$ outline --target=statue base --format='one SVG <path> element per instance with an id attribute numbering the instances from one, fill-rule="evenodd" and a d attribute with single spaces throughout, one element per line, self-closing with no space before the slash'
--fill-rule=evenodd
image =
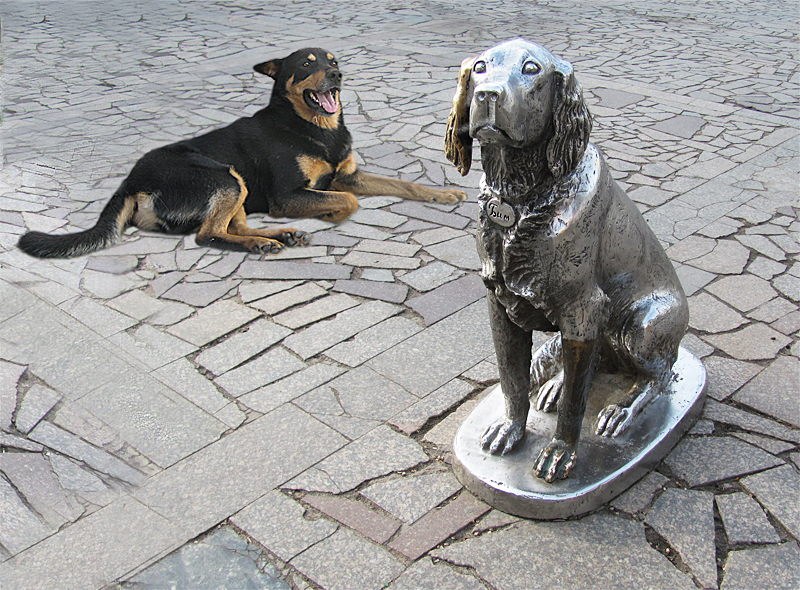
<path id="1" fill-rule="evenodd" d="M 551 440 L 556 424 L 556 412 L 547 414 L 531 409 L 525 438 L 514 451 L 504 456 L 491 455 L 481 449 L 480 438 L 488 427 L 504 415 L 504 400 L 500 385 L 495 386 L 473 411 L 458 430 L 454 443 L 454 471 L 461 483 L 476 496 L 501 511 L 527 518 L 549 520 L 578 516 L 596 509 L 621 493 L 657 466 L 695 422 L 702 410 L 705 399 L 706 371 L 701 361 L 682 347 L 673 369 L 676 376 L 669 389 L 657 397 L 621 436 L 614 438 L 604 438 L 594 434 L 594 424 L 600 410 L 621 398 L 634 381 L 623 376 L 598 373 L 595 377 L 587 406 L 578 447 L 577 463 L 568 478 L 549 484 L 532 474 L 533 463 L 541 448 Z"/>

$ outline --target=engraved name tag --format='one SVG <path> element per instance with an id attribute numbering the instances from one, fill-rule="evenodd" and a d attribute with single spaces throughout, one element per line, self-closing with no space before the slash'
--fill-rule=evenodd
<path id="1" fill-rule="evenodd" d="M 509 205 L 502 202 L 498 197 L 493 197 L 487 204 L 486 209 L 488 217 L 497 224 L 506 227 L 510 227 L 514 225 L 515 221 L 515 214 L 513 208 Z"/>

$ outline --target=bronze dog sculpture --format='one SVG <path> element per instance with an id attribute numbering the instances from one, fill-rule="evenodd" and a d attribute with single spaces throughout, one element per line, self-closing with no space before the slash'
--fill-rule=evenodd
<path id="1" fill-rule="evenodd" d="M 537 395 L 536 408 L 546 412 L 558 410 L 555 434 L 534 462 L 534 473 L 548 482 L 567 477 L 575 463 L 578 438 L 593 377 L 598 366 L 635 375 L 635 383 L 620 401 L 601 410 L 595 433 L 606 437 L 620 435 L 653 399 L 669 385 L 680 342 L 685 333 L 689 317 L 687 300 L 667 255 L 633 203 L 613 179 L 600 151 L 589 140 L 592 119 L 570 65 L 537 44 L 520 39 L 501 44 L 463 62 L 444 141 L 447 158 L 465 175 L 471 166 L 473 137 L 480 142 L 484 174 L 480 186 L 480 216 L 476 242 L 482 263 L 481 275 L 487 287 L 491 326 L 505 401 L 505 417 L 487 429 L 480 442 L 491 454 L 507 454 L 524 437 L 532 393 Z M 531 355 L 533 330 L 559 332 Z"/>

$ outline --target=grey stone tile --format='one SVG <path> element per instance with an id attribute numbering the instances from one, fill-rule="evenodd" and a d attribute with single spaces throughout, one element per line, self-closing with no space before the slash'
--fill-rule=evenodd
<path id="1" fill-rule="evenodd" d="M 470 235 L 466 235 L 461 237 L 427 246 L 424 249 L 427 253 L 442 261 L 449 263 L 454 266 L 468 270 L 480 270 L 481 266 L 480 260 L 477 253 L 477 249 L 474 236 Z"/>
<path id="2" fill-rule="evenodd" d="M 746 411 L 708 399 L 704 411 L 703 416 L 709 419 L 726 424 L 737 426 L 745 430 L 761 433 L 783 440 L 796 442 L 800 442 L 800 433 L 796 429 L 790 428 L 779 423 Z"/>
<path id="3" fill-rule="evenodd" d="M 470 384 L 460 379 L 453 379 L 392 418 L 389 423 L 398 428 L 406 434 L 411 434 L 422 428 L 430 418 L 443 414 L 470 394 L 473 389 Z"/>
<path id="4" fill-rule="evenodd" d="M 271 564 L 264 564 L 262 550 L 239 535 L 230 528 L 225 527 L 200 540 L 190 542 L 168 556 L 122 584 L 122 588 L 140 588 L 144 589 L 162 587 L 191 588 L 225 588 L 246 587 L 253 590 L 291 590 Z"/>
<path id="5" fill-rule="evenodd" d="M 689 298 L 690 326 L 701 331 L 714 333 L 732 330 L 746 323 L 746 319 L 726 305 L 705 292 Z"/>
<path id="6" fill-rule="evenodd" d="M 202 346 L 229 332 L 238 328 L 259 316 L 258 312 L 231 300 L 223 300 L 198 311 L 194 316 L 168 328 L 169 332 L 197 346 Z"/>
<path id="7" fill-rule="evenodd" d="M 200 353 L 194 360 L 200 365 L 208 369 L 216 375 L 220 375 L 248 360 L 278 342 L 286 336 L 293 332 L 266 319 L 257 321 L 218 344 Z"/>
<path id="8" fill-rule="evenodd" d="M 246 260 L 238 269 L 237 276 L 248 279 L 271 279 L 290 280 L 294 279 L 309 280 L 349 279 L 352 269 L 346 266 L 314 263 L 273 261 L 266 262 L 251 260 Z"/>
<path id="9" fill-rule="evenodd" d="M 188 539 L 185 531 L 166 520 L 134 499 L 127 496 L 81 520 L 16 557 L 0 565 L 0 576 L 9 587 L 15 588 L 81 590 L 104 587 L 143 563 L 167 553 Z M 59 559 L 53 560 L 52 555 L 59 555 Z"/>
<path id="10" fill-rule="evenodd" d="M 382 544 L 391 538 L 401 526 L 401 521 L 374 509 L 366 502 L 341 496 L 322 494 L 305 494 L 302 501 L 308 504 L 321 512 L 353 529 L 375 542 Z"/>
<path id="11" fill-rule="evenodd" d="M 616 498 L 612 500 L 611 505 L 617 509 L 632 514 L 643 514 L 653 500 L 656 492 L 662 489 L 663 484 L 670 480 L 658 472 L 651 472 L 642 479 Z"/>
<path id="12" fill-rule="evenodd" d="M 745 550 L 729 552 L 724 568 L 721 590 L 751 590 L 757 587 L 766 590 L 792 590 L 800 584 L 800 550 L 794 542 L 788 542 L 781 545 L 754 548 Z"/>
<path id="13" fill-rule="evenodd" d="M 800 427 L 800 405 L 797 401 L 797 390 L 786 385 L 800 383 L 800 360 L 795 358 L 782 356 L 778 358 L 737 393 L 733 398 L 737 402 L 747 405 L 783 421 Z"/>
<path id="14" fill-rule="evenodd" d="M 359 301 L 343 293 L 332 295 L 328 295 L 301 307 L 295 308 L 277 315 L 273 318 L 275 322 L 293 329 L 296 329 L 309 324 L 329 317 L 357 305 Z"/>
<path id="15" fill-rule="evenodd" d="M 420 326 L 411 320 L 400 317 L 393 317 L 359 333 L 351 340 L 338 344 L 327 351 L 325 356 L 351 367 L 356 367 L 398 343 L 408 338 L 421 330 Z"/>
<path id="16" fill-rule="evenodd" d="M 670 590 L 692 590 L 696 588 L 690 577 L 680 572 L 646 543 L 643 524 L 599 513 L 577 521 L 555 522 L 524 521 L 503 530 L 457 542 L 433 552 L 433 556 L 450 562 L 472 567 L 480 577 L 496 588 L 529 588 L 533 580 L 542 588 L 642 588 Z M 513 554 L 526 556 L 525 563 L 507 557 Z M 553 568 L 552 563 L 571 563 L 569 568 Z"/>
<path id="17" fill-rule="evenodd" d="M 81 297 L 63 303 L 60 307 L 67 313 L 102 336 L 107 337 L 129 328 L 137 323 L 134 319 L 101 305 L 89 298 Z"/>
<path id="18" fill-rule="evenodd" d="M 419 245 L 403 243 L 392 241 L 379 241 L 366 239 L 361 241 L 354 249 L 354 251 L 361 251 L 403 257 L 413 257 L 420 249 Z"/>
<path id="19" fill-rule="evenodd" d="M 17 385 L 20 378 L 25 371 L 27 367 L 0 360 L 0 428 L 5 429 L 9 429 L 12 423 L 12 417 L 17 405 Z"/>
<path id="20" fill-rule="evenodd" d="M 301 573 L 324 588 L 332 590 L 348 590 L 354 588 L 366 590 L 383 588 L 403 571 L 404 566 L 385 549 L 344 528 L 340 528 L 336 533 L 325 540 L 313 546 L 295 558 L 291 562 Z"/>
<path id="21" fill-rule="evenodd" d="M 325 519 L 309 520 L 304 518 L 305 508 L 294 500 L 277 491 L 272 490 L 230 518 L 231 522 L 244 531 L 281 559 L 287 562 L 310 547 L 331 535 L 338 529 L 338 525 Z"/>
<path id="22" fill-rule="evenodd" d="M 35 452 L 41 452 L 43 449 L 42 445 L 30 441 L 25 438 L 0 431 L 0 447 Z"/>
<path id="23" fill-rule="evenodd" d="M 791 300 L 796 302 L 800 301 L 800 278 L 787 274 L 785 274 L 774 279 L 773 278 L 772 284 L 776 289 Z"/>
<path id="24" fill-rule="evenodd" d="M 240 284 L 239 289 L 239 295 L 244 303 L 250 303 L 282 291 L 290 289 L 300 284 L 300 281 L 271 281 L 267 282 L 261 281 L 253 281 Z"/>
<path id="25" fill-rule="evenodd" d="M 464 229 L 468 224 L 470 220 L 467 218 L 457 214 L 443 212 L 431 207 L 418 203 L 409 201 L 405 201 L 391 206 L 390 210 L 395 213 L 441 225 L 457 229 Z"/>
<path id="26" fill-rule="evenodd" d="M 374 429 L 323 460 L 312 469 L 287 483 L 285 487 L 310 491 L 333 491 L 340 493 L 351 490 L 363 482 L 392 472 L 408 470 L 429 459 L 418 443 L 392 430 L 386 425 Z"/>
<path id="27" fill-rule="evenodd" d="M 228 399 L 224 397 L 209 379 L 199 373 L 193 364 L 185 359 L 179 359 L 160 368 L 150 375 L 197 406 L 212 414 L 217 412 L 229 403 Z"/>
<path id="28" fill-rule="evenodd" d="M 767 510 L 797 539 L 800 534 L 800 512 L 797 507 L 796 492 L 800 483 L 800 474 L 790 465 L 784 465 L 777 468 L 743 478 L 741 482 L 744 488 L 756 497 L 760 504 Z"/>
<path id="29" fill-rule="evenodd" d="M 412 239 L 423 246 L 427 246 L 466 235 L 464 231 L 448 227 L 439 227 L 418 232 L 412 235 Z"/>
<path id="30" fill-rule="evenodd" d="M 393 303 L 402 303 L 406 297 L 409 289 L 406 286 L 394 284 L 390 282 L 376 282 L 374 280 L 337 280 L 332 290 L 335 291 L 372 299 L 376 299 Z"/>
<path id="31" fill-rule="evenodd" d="M 725 480 L 770 468 L 784 462 L 758 448 L 733 437 L 714 437 L 686 438 L 665 458 L 665 462 L 676 476 L 686 481 L 693 487 Z"/>
<path id="32" fill-rule="evenodd" d="M 145 478 L 142 474 L 113 456 L 81 440 L 70 433 L 46 421 L 39 423 L 29 435 L 31 439 L 59 452 L 83 462 L 99 472 L 104 473 L 131 484 L 137 485 L 143 482 Z"/>
<path id="33" fill-rule="evenodd" d="M 727 398 L 761 371 L 761 367 L 753 363 L 749 363 L 721 357 L 710 357 L 703 360 L 707 371 L 707 392 L 709 396 L 717 400 L 723 400 Z"/>
<path id="34" fill-rule="evenodd" d="M 704 339 L 711 344 L 737 359 L 744 360 L 760 360 L 774 358 L 779 351 L 791 343 L 791 339 L 767 326 L 760 323 L 750 325 L 739 331 L 725 334 L 705 336 Z"/>
<path id="35" fill-rule="evenodd" d="M 671 488 L 665 491 L 648 512 L 645 519 L 671 546 L 677 550 L 683 561 L 704 587 L 715 587 L 717 583 L 716 550 L 713 508 L 714 494 L 710 492 Z"/>
<path id="36" fill-rule="evenodd" d="M 45 538 L 53 533 L 53 529 L 43 524 L 35 514 L 28 508 L 12 486 L 4 479 L 0 477 L 0 538 L 0 542 L 11 555 L 16 555 Z"/>
<path id="37" fill-rule="evenodd" d="M 340 313 L 334 319 L 321 322 L 307 328 L 303 331 L 288 337 L 284 341 L 284 345 L 302 358 L 307 359 L 333 346 L 350 338 L 359 332 L 368 328 L 400 312 L 402 308 L 382 301 L 369 301 Z"/>
<path id="38" fill-rule="evenodd" d="M 169 469 L 149 479 L 147 484 L 135 492 L 136 499 L 187 531 L 189 537 L 193 537 L 242 509 L 263 495 L 265 490 L 270 490 L 326 457 L 344 444 L 346 440 L 331 429 L 296 408 L 284 406 L 240 428 L 213 445 L 183 460 L 176 468 Z"/>
<path id="39" fill-rule="evenodd" d="M 749 259 L 750 251 L 736 241 L 726 240 L 719 240 L 713 251 L 703 256 L 687 261 L 688 264 L 714 274 L 727 274 L 736 275 L 742 272 Z"/>
<path id="40" fill-rule="evenodd" d="M 285 349 L 278 347 L 234 369 L 215 379 L 215 383 L 222 387 L 231 395 L 238 397 L 307 367 L 304 363 Z"/>
<path id="41" fill-rule="evenodd" d="M 743 312 L 747 312 L 761 305 L 774 298 L 777 294 L 767 281 L 751 275 L 742 275 L 744 276 L 725 277 L 707 286 L 706 290 Z"/>
<path id="42" fill-rule="evenodd" d="M 120 332 L 109 337 L 108 341 L 138 360 L 151 369 L 156 369 L 175 360 L 195 351 L 197 347 L 191 343 L 147 325 L 142 325 L 130 332 Z"/>
<path id="43" fill-rule="evenodd" d="M 738 432 L 734 434 L 734 436 L 761 448 L 774 455 L 778 455 L 795 448 L 797 446 L 793 443 L 777 440 L 773 438 L 763 436 L 750 433 Z"/>
<path id="44" fill-rule="evenodd" d="M 143 320 L 157 313 L 166 307 L 168 303 L 154 298 L 140 290 L 135 290 L 123 294 L 116 298 L 106 302 L 106 306 L 117 310 L 129 316 L 138 320 Z"/>
<path id="45" fill-rule="evenodd" d="M 379 373 L 396 382 L 415 395 L 422 397 L 435 390 L 492 354 L 494 350 L 488 323 L 488 313 L 485 302 L 478 301 L 399 344 L 366 363 Z"/>
<path id="46" fill-rule="evenodd" d="M 419 297 L 409 299 L 407 305 L 422 315 L 427 325 L 431 325 L 486 296 L 486 287 L 478 276 L 473 274 L 469 274 L 461 278 L 443 285 Z"/>
<path id="47" fill-rule="evenodd" d="M 323 363 L 317 363 L 299 371 L 272 384 L 258 389 L 240 397 L 239 400 L 247 406 L 257 411 L 266 413 L 287 402 L 329 381 L 344 372 L 344 368 L 336 367 Z"/>
<path id="48" fill-rule="evenodd" d="M 735 494 L 717 495 L 715 500 L 724 524 L 729 544 L 750 543 L 780 543 L 780 537 L 769 522 L 764 511 L 758 503 L 745 493 L 733 493 Z"/>
<path id="49" fill-rule="evenodd" d="M 762 255 L 779 262 L 786 260 L 786 253 L 767 237 L 759 235 L 737 235 L 735 238 L 745 246 L 756 251 Z"/>
<path id="50" fill-rule="evenodd" d="M 61 400 L 62 396 L 57 392 L 45 386 L 38 384 L 34 384 L 25 394 L 19 406 L 15 420 L 15 425 L 20 432 L 27 433 Z"/>
<path id="51" fill-rule="evenodd" d="M 313 300 L 326 294 L 327 291 L 315 283 L 305 283 L 286 290 L 282 290 L 278 293 L 264 298 L 250 304 L 250 306 L 259 309 L 268 315 L 274 315 L 290 307 Z"/>
<path id="52" fill-rule="evenodd" d="M 468 379 L 482 383 L 486 383 L 499 380 L 499 370 L 496 364 L 488 361 L 483 361 L 462 374 L 463 378 Z"/>
<path id="53" fill-rule="evenodd" d="M 461 489 L 461 485 L 450 472 L 412 474 L 405 476 L 398 476 L 379 481 L 369 486 L 359 493 L 388 512 L 396 516 L 406 523 L 410 525 Z"/>
<path id="54" fill-rule="evenodd" d="M 434 261 L 423 267 L 405 274 L 398 279 L 407 284 L 416 290 L 422 292 L 429 291 L 463 275 L 464 272 L 448 264 L 438 261 Z"/>
<path id="55" fill-rule="evenodd" d="M 391 270 L 387 269 L 363 269 L 361 273 L 361 279 L 370 281 L 389 282 L 389 283 L 394 282 L 394 276 Z"/>
<path id="56" fill-rule="evenodd" d="M 145 284 L 141 280 L 130 278 L 133 275 L 113 275 L 87 270 L 81 272 L 81 288 L 85 291 L 101 299 L 110 299 L 116 297 L 125 292 L 139 287 Z"/>
<path id="57" fill-rule="evenodd" d="M 117 431 L 124 440 L 161 467 L 167 467 L 218 439 L 228 427 L 158 382 L 149 375 L 141 374 L 128 374 L 97 389 L 80 400 L 80 404 Z"/>
<path id="58" fill-rule="evenodd" d="M 58 479 L 51 469 L 48 461 L 39 453 L 3 453 L 0 457 L 0 468 L 17 491 L 24 496 L 26 502 L 44 519 L 45 523 L 55 531 L 65 523 L 74 521 L 84 513 L 84 508 L 77 500 L 62 489 Z"/>
<path id="59" fill-rule="evenodd" d="M 752 311 L 748 313 L 748 317 L 762 322 L 769 323 L 773 322 L 792 312 L 797 310 L 797 306 L 783 298 L 775 298 Z"/>
<path id="60" fill-rule="evenodd" d="M 239 285 L 240 281 L 234 280 L 222 280 L 202 283 L 179 283 L 160 295 L 161 298 L 173 300 L 197 307 L 205 307 L 222 298 Z"/>
<path id="61" fill-rule="evenodd" d="M 413 258 L 353 250 L 342 259 L 340 263 L 358 267 L 370 267 L 388 269 L 416 269 L 420 264 L 419 258 Z"/>

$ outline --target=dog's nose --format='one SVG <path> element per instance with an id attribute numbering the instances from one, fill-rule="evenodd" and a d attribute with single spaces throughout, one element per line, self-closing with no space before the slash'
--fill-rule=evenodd
<path id="1" fill-rule="evenodd" d="M 340 83 L 342 79 L 342 73 L 338 70 L 329 70 L 326 74 L 326 78 L 335 83 Z"/>
<path id="2" fill-rule="evenodd" d="M 476 96 L 477 100 L 482 101 L 488 101 L 497 102 L 501 96 L 501 92 L 497 90 L 486 90 L 482 91 L 476 92 Z"/>

